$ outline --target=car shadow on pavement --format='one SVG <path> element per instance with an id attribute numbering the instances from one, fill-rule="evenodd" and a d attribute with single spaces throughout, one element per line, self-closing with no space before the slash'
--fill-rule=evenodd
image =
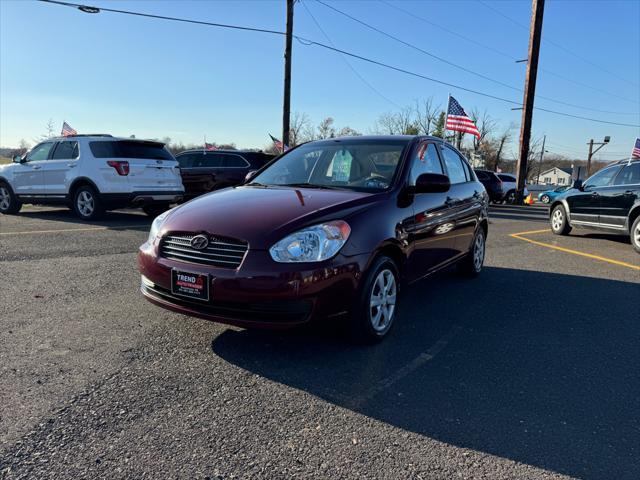
<path id="1" fill-rule="evenodd" d="M 590 233 L 585 230 L 580 231 L 578 230 L 574 230 L 571 235 L 578 236 L 588 238 L 590 239 L 605 240 L 612 242 L 628 245 L 631 245 L 631 240 L 629 234 L 624 235 L 620 235 L 603 233 Z"/>
<path id="2" fill-rule="evenodd" d="M 479 451 L 561 473 L 584 478 L 640 479 L 640 367 L 639 284 L 560 274 L 488 267 L 477 280 L 467 281 L 448 271 L 407 288 L 396 325 L 389 338 L 376 346 L 352 346 L 333 328 L 314 328 L 286 333 L 227 330 L 212 341 L 213 353 L 241 368 L 399 428 L 454 445 Z"/>
<path id="3" fill-rule="evenodd" d="M 17 216 L 20 217 L 55 222 L 63 222 L 76 228 L 89 227 L 93 226 L 122 229 L 132 228 L 133 229 L 144 227 L 146 229 L 153 219 L 139 211 L 131 210 L 118 210 L 105 212 L 100 219 L 89 221 L 79 219 L 71 210 L 63 208 L 60 209 L 24 210 Z"/>

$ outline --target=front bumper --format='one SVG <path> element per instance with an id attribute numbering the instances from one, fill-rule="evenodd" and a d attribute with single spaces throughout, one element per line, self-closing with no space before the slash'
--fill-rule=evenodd
<path id="1" fill-rule="evenodd" d="M 141 291 L 148 300 L 157 305 L 176 312 L 209 320 L 244 327 L 285 328 L 305 323 L 317 318 L 338 316 L 349 312 L 358 291 L 362 274 L 369 260 L 369 254 L 350 257 L 339 255 L 330 260 L 316 264 L 282 264 L 274 262 L 266 251 L 249 250 L 238 270 L 184 262 L 160 257 L 157 252 L 157 246 L 146 243 L 140 247 L 138 258 L 139 269 L 142 276 Z M 181 297 L 171 293 L 171 272 L 174 268 L 188 272 L 208 274 L 210 279 L 210 301 L 203 301 Z"/>

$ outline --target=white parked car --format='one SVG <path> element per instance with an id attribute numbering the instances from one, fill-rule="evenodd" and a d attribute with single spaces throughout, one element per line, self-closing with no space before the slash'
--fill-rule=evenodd
<path id="1" fill-rule="evenodd" d="M 509 204 L 513 204 L 515 200 L 516 188 L 517 179 L 515 175 L 510 174 L 506 173 L 497 173 L 497 175 L 503 183 L 503 189 L 504 193 L 503 202 Z M 530 194 L 526 186 L 525 186 L 523 194 L 523 198 L 525 198 Z"/>
<path id="2" fill-rule="evenodd" d="M 140 207 L 148 214 L 154 216 L 169 208 L 170 204 L 180 200 L 184 192 L 177 161 L 161 142 L 112 137 L 108 135 L 78 135 L 55 138 L 41 142 L 23 157 L 15 156 L 12 164 L 0 166 L 0 213 L 9 214 L 18 213 L 23 203 L 51 205 L 62 204 L 71 207 L 81 219 L 88 220 L 97 218 L 106 210 L 131 206 Z"/>

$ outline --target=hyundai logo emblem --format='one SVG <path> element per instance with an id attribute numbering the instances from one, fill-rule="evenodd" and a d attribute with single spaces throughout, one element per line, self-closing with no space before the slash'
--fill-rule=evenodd
<path id="1" fill-rule="evenodd" d="M 208 245 L 209 243 L 209 239 L 204 235 L 200 234 L 192 238 L 190 243 L 192 247 L 193 248 L 197 250 L 201 250 L 205 249 Z"/>

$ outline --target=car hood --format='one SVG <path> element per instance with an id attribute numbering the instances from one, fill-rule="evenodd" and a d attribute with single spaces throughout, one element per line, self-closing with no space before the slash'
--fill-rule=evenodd
<path id="1" fill-rule="evenodd" d="M 252 249 L 268 249 L 276 242 L 285 236 L 308 225 L 327 220 L 342 219 L 366 205 L 380 200 L 380 194 L 375 194 L 343 190 L 329 190 L 283 187 L 258 187 L 243 186 L 219 190 L 192 200 L 172 210 L 161 227 L 161 235 L 170 232 L 202 232 L 239 239 L 247 241 Z"/>

